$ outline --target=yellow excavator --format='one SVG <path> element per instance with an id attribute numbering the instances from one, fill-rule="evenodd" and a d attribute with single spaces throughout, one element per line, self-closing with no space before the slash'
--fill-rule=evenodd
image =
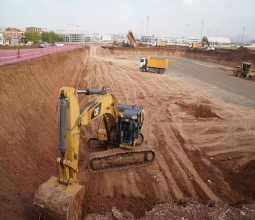
<path id="1" fill-rule="evenodd" d="M 57 177 L 53 176 L 46 182 L 41 184 L 37 192 L 34 196 L 34 208 L 41 218 L 48 219 L 66 219 L 70 220 L 82 218 L 82 203 L 85 191 L 85 186 L 80 185 L 77 177 L 78 171 L 79 148 L 81 132 L 81 127 L 87 125 L 92 121 L 96 119 L 100 119 L 97 137 L 89 139 L 87 143 L 87 148 L 91 151 L 96 151 L 90 154 L 88 169 L 92 172 L 100 172 L 149 165 L 154 161 L 155 155 L 154 151 L 148 146 L 141 145 L 144 139 L 141 131 L 144 121 L 145 114 L 142 104 L 131 105 L 118 103 L 113 94 L 108 93 L 104 87 L 100 89 L 93 89 L 79 90 L 69 87 L 62 87 L 60 91 L 59 101 L 56 109 L 60 108 L 60 144 L 59 149 L 62 157 L 57 158 L 58 173 Z M 92 99 L 82 107 L 79 106 L 78 98 L 78 94 L 91 95 L 95 95 Z"/>

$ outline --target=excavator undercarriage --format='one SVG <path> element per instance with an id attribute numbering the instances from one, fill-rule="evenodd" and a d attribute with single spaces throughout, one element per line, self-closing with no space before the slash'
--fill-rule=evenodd
<path id="1" fill-rule="evenodd" d="M 132 150 L 117 148 L 99 152 L 97 152 L 90 154 L 88 169 L 92 172 L 102 172 L 123 169 L 133 167 L 138 167 L 145 166 L 150 164 L 154 161 L 155 157 L 155 154 L 153 150 L 149 147 L 136 147 Z"/>

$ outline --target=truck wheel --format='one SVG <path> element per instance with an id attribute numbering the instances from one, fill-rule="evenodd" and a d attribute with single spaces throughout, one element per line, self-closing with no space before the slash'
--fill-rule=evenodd
<path id="1" fill-rule="evenodd" d="M 146 67 L 143 67 L 143 72 L 146 72 Z"/>
<path id="2" fill-rule="evenodd" d="M 158 73 L 158 69 L 155 69 L 155 73 Z"/>

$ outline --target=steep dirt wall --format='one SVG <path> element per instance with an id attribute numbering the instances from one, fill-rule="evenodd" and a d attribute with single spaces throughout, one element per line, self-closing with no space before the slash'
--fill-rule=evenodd
<path id="1" fill-rule="evenodd" d="M 175 48 L 171 49 L 159 48 L 139 48 L 135 48 L 111 47 L 102 47 L 104 48 L 108 50 L 109 50 L 110 53 L 119 54 L 126 54 L 145 55 L 155 55 L 160 56 L 160 55 L 164 56 L 171 55 L 181 56 L 181 55 L 185 54 L 186 49 L 184 48 Z"/>
<path id="2" fill-rule="evenodd" d="M 80 48 L 69 51 L 57 53 L 33 60 L 0 68 L 0 98 L 1 102 L 0 115 L 0 183 L 0 219 L 20 219 L 20 216 L 27 217 L 22 219 L 35 219 L 32 212 L 33 196 L 39 185 L 44 182 L 52 175 L 57 175 L 56 167 L 52 167 L 58 155 L 58 136 L 59 129 L 54 120 L 54 116 L 59 89 L 64 86 L 69 86 L 76 87 L 81 73 L 86 66 L 87 59 L 89 48 Z"/>
<path id="3" fill-rule="evenodd" d="M 108 51 L 113 54 L 127 54 L 144 55 L 167 56 L 181 56 L 196 59 L 202 60 L 228 66 L 233 67 L 237 65 L 241 65 L 242 62 L 251 62 L 255 66 L 255 53 L 251 50 L 247 48 L 241 47 L 237 49 L 221 49 L 215 48 L 217 49 L 213 51 L 199 50 L 189 50 L 185 47 L 181 46 L 177 47 L 176 45 L 172 47 L 162 48 L 134 48 L 112 47 L 103 47 Z"/>

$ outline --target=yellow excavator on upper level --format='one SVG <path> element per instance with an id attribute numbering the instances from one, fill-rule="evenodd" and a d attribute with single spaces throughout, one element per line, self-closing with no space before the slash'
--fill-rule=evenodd
<path id="1" fill-rule="evenodd" d="M 60 107 L 60 144 L 59 149 L 62 157 L 57 158 L 58 173 L 58 177 L 53 176 L 45 183 L 40 186 L 34 197 L 34 205 L 36 210 L 42 218 L 49 219 L 81 219 L 82 213 L 82 203 L 86 186 L 79 185 L 77 176 L 78 172 L 79 147 L 81 134 L 80 128 L 87 125 L 92 121 L 96 119 L 101 118 L 96 138 L 89 139 L 87 143 L 87 148 L 91 151 L 103 150 L 104 151 L 90 153 L 88 168 L 91 172 L 100 172 L 148 165 L 152 163 L 155 157 L 154 151 L 148 146 L 142 146 L 143 138 L 141 131 L 144 121 L 145 114 L 142 104 L 131 105 L 118 103 L 113 94 L 108 93 L 104 87 L 98 89 L 76 90 L 70 87 L 62 87 L 60 91 L 59 103 Z M 90 101 L 80 108 L 78 101 L 78 94 L 91 95 L 96 95 Z"/>

